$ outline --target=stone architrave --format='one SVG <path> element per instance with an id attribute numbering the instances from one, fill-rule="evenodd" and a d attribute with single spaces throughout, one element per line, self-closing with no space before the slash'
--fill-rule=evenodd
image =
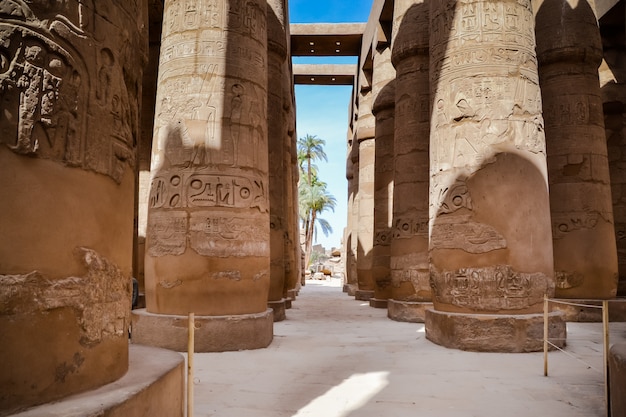
<path id="1" fill-rule="evenodd" d="M 375 147 L 375 119 L 371 110 L 373 97 L 370 83 L 365 72 L 361 71 L 360 80 L 361 85 L 359 94 L 358 111 L 355 130 L 358 147 L 358 214 L 357 259 L 357 276 L 358 288 L 355 293 L 355 299 L 366 301 L 373 297 L 375 287 L 372 270 L 374 234 L 374 207 Z"/>
<path id="2" fill-rule="evenodd" d="M 396 69 L 395 121 L 394 144 L 394 198 L 390 263 L 392 284 L 387 316 L 399 321 L 423 322 L 425 318 L 425 309 L 432 306 L 432 297 L 428 259 L 429 136 L 430 128 L 429 49 L 428 0 L 397 0 L 394 4 L 394 23 L 392 45 L 392 61 Z"/>
<path id="3" fill-rule="evenodd" d="M 0 212 L 0 341 L 0 415 L 6 415 L 27 407 L 52 401 L 115 381 L 126 373 L 129 367 L 128 331 L 130 320 L 136 149 L 139 133 L 142 70 L 147 60 L 147 10 L 142 3 L 114 0 L 106 2 L 29 1 L 7 0 L 0 3 L 0 186 L 2 197 Z"/>
<path id="4" fill-rule="evenodd" d="M 549 175 L 556 286 L 556 297 L 602 299 L 613 298 L 617 291 L 617 259 L 609 169 L 598 68 L 602 60 L 603 51 L 596 19 L 592 8 L 586 0 L 580 0 L 574 7 L 567 0 L 546 0 L 537 5 L 536 20 L 537 52 L 544 113 Z"/>
<path id="5" fill-rule="evenodd" d="M 426 312 L 426 336 L 436 343 L 461 349 L 516 352 L 542 349 L 543 341 L 534 334 L 541 329 L 541 314 L 544 296 L 554 296 L 553 263 L 545 146 L 534 36 L 534 21 L 530 1 L 441 0 L 430 4 L 431 141 L 430 228 L 430 269 L 434 308 Z M 561 338 L 565 332 L 564 323 L 557 314 L 551 317 L 551 332 Z M 483 331 L 489 322 L 493 331 Z"/>
<path id="6" fill-rule="evenodd" d="M 285 197 L 286 191 L 284 179 L 287 174 L 288 166 L 285 162 L 285 151 L 286 121 L 283 115 L 283 76 L 282 72 L 287 55 L 287 42 L 285 28 L 285 0 L 269 0 L 267 4 L 268 68 L 268 105 L 267 118 L 268 130 L 269 174 L 270 228 L 270 285 L 268 305 L 274 311 L 274 322 L 285 320 L 285 302 L 284 293 L 285 287 L 286 259 L 287 209 Z"/>
<path id="7" fill-rule="evenodd" d="M 372 275 L 374 283 L 374 294 L 370 301 L 370 307 L 381 308 L 387 308 L 387 302 L 391 294 L 390 253 L 393 207 L 394 171 L 394 117 L 395 95 L 395 70 L 391 62 L 391 50 L 388 42 L 379 42 L 374 57 L 374 63 L 372 89 L 373 99 L 372 113 L 375 118 L 375 156 L 374 179 L 374 239 L 372 251 Z"/>
<path id="8" fill-rule="evenodd" d="M 165 4 L 152 158 L 145 268 L 147 310 L 134 310 L 133 315 L 133 341 L 178 350 L 187 334 L 179 332 L 180 322 L 190 313 L 196 314 L 196 351 L 236 350 L 267 347 L 273 338 L 272 312 L 267 306 L 270 281 L 270 238 L 267 118 L 267 2 L 259 0 L 167 0 Z M 157 338 L 151 331 L 158 327 Z"/>

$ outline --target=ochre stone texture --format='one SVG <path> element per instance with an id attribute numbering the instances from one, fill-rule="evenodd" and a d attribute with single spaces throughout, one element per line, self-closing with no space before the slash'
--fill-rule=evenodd
<path id="1" fill-rule="evenodd" d="M 428 222 L 430 114 L 429 67 L 429 1 L 419 0 L 397 0 L 394 4 L 394 22 L 392 46 L 392 61 L 396 70 L 394 149 L 394 183 L 392 233 L 390 253 L 390 263 L 392 284 L 390 305 L 388 310 L 389 318 L 406 322 L 407 312 L 415 309 L 414 302 L 426 302 L 423 306 L 418 307 L 416 312 L 424 321 L 424 308 L 431 305 L 432 293 L 429 280 L 430 276 L 428 260 Z M 409 303 L 403 309 L 397 305 L 404 302 Z"/>
<path id="2" fill-rule="evenodd" d="M 186 1 L 169 0 L 165 3 L 151 169 L 152 179 L 149 204 L 145 267 L 147 311 L 158 314 L 212 316 L 258 314 L 266 312 L 270 280 L 270 239 L 267 110 L 267 3 L 259 0 Z"/>
<path id="3" fill-rule="evenodd" d="M 430 268 L 435 310 L 454 312 L 504 314 L 541 313 L 544 294 L 554 295 L 553 265 L 545 149 L 540 95 L 534 46 L 534 23 L 530 1 L 468 1 L 446 0 L 430 4 L 430 46 L 433 114 L 431 120 Z"/>
<path id="4" fill-rule="evenodd" d="M 372 113 L 373 95 L 371 89 L 371 79 L 361 71 L 358 116 L 356 123 L 356 137 L 358 144 L 358 206 L 357 259 L 357 280 L 359 290 L 368 291 L 374 291 L 375 284 L 372 276 L 374 233 L 374 210 L 375 202 L 374 198 L 375 192 L 374 186 L 375 176 L 375 119 Z"/>
<path id="5" fill-rule="evenodd" d="M 566 0 L 544 0 L 538 8 L 536 15 L 537 51 L 544 114 L 547 151 L 555 269 L 556 296 L 566 298 L 614 298 L 617 290 L 617 255 L 614 229 L 609 168 L 598 68 L 602 59 L 602 46 L 597 22 L 592 8 L 586 0 L 582 0 L 573 5 Z"/>
<path id="6" fill-rule="evenodd" d="M 610 391 L 611 415 L 615 417 L 626 415 L 626 344 L 622 343 L 613 345 L 610 349 L 608 361 L 610 382 Z"/>
<path id="7" fill-rule="evenodd" d="M 395 96 L 395 70 L 391 62 L 391 50 L 388 43 L 379 42 L 374 57 L 373 81 L 372 85 L 373 101 L 372 112 L 376 119 L 375 130 L 374 204 L 374 239 L 372 251 L 372 272 L 374 284 L 374 298 L 379 301 L 376 305 L 386 308 L 386 300 L 390 298 L 391 292 L 390 258 L 391 230 L 393 212 L 394 164 L 394 118 Z"/>
<path id="8" fill-rule="evenodd" d="M 130 310 L 134 218 L 136 145 L 138 140 L 142 69 L 147 59 L 147 9 L 143 3 L 114 0 L 104 2 L 28 1 L 7 0 L 0 3 L 0 186 L 3 195 L 0 213 L 0 351 L 2 362 L 0 376 L 0 415 L 97 387 L 120 378 L 128 370 L 128 330 Z"/>
<path id="9" fill-rule="evenodd" d="M 267 2 L 268 70 L 268 108 L 267 115 L 268 137 L 269 169 L 270 236 L 270 278 L 269 301 L 268 306 L 274 310 L 274 321 L 281 321 L 285 319 L 284 299 L 286 266 L 286 242 L 288 223 L 287 213 L 288 208 L 285 196 L 287 192 L 284 178 L 290 164 L 286 164 L 285 155 L 285 139 L 287 135 L 286 120 L 283 113 L 283 81 L 284 77 L 282 73 L 287 55 L 287 42 L 285 28 L 285 21 L 286 17 L 284 0 L 271 0 Z"/>
<path id="10" fill-rule="evenodd" d="M 517 315 L 461 314 L 430 310 L 426 310 L 426 322 L 433 325 L 426 325 L 426 337 L 433 342 L 446 347 L 469 351 L 518 353 L 539 351 L 543 350 L 544 329 L 543 314 Z M 561 348 L 565 346 L 566 332 L 566 323 L 560 313 L 556 312 L 549 315 L 549 339 L 556 345 Z"/>

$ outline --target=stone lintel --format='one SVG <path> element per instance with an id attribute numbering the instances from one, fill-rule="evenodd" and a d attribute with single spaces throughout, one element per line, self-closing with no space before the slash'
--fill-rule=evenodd
<path id="1" fill-rule="evenodd" d="M 265 348 L 270 345 L 273 339 L 273 312 L 271 308 L 261 313 L 224 316 L 195 316 L 195 352 L 222 352 Z M 149 313 L 144 309 L 132 310 L 132 343 L 153 346 L 183 352 L 188 351 L 188 317 L 179 315 L 165 315 Z"/>
<path id="2" fill-rule="evenodd" d="M 425 302 L 403 301 L 391 299 L 388 302 L 388 316 L 391 320 L 403 322 L 420 323 L 425 323 L 426 310 L 433 307 L 433 302 Z"/>
<path id="3" fill-rule="evenodd" d="M 304 85 L 353 85 L 357 70 L 357 66 L 352 64 L 293 64 L 294 79 L 294 83 Z"/>
<path id="4" fill-rule="evenodd" d="M 505 315 L 451 313 L 427 308 L 425 324 L 427 340 L 445 347 L 469 351 L 486 352 L 517 353 L 543 351 L 543 314 Z M 561 312 L 551 312 L 549 316 L 549 339 L 556 345 L 562 348 L 565 344 L 566 330 L 566 323 Z"/>
<path id="5" fill-rule="evenodd" d="M 282 321 L 286 319 L 286 301 L 283 297 L 283 299 L 275 301 L 268 301 L 268 308 L 271 308 L 273 311 L 273 317 L 274 315 L 273 321 L 276 322 Z"/>
<path id="6" fill-rule="evenodd" d="M 370 298 L 369 301 L 370 307 L 383 309 L 388 307 L 388 300 L 386 299 Z"/>
<path id="7" fill-rule="evenodd" d="M 71 396 L 56 402 L 42 405 L 14 415 L 21 417 L 63 417 L 67 416 L 80 417 L 100 416 L 117 417 L 137 416 L 141 415 L 152 416 L 184 417 L 184 396 L 185 364 L 183 355 L 170 351 L 147 346 L 131 345 L 129 349 L 129 370 L 123 377 L 114 382 L 94 390 Z"/>
<path id="8" fill-rule="evenodd" d="M 356 300 L 363 301 L 368 301 L 372 298 L 374 297 L 374 291 L 372 290 L 361 290 L 357 289 L 354 295 Z"/>
<path id="9" fill-rule="evenodd" d="M 316 23 L 312 24 L 290 24 L 291 42 L 291 56 L 359 56 L 361 49 L 361 43 L 366 24 L 360 23 Z"/>

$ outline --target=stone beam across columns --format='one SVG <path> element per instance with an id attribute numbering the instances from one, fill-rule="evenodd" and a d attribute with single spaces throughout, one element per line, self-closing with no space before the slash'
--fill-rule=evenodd
<path id="1" fill-rule="evenodd" d="M 361 44 L 363 33 L 366 25 L 362 23 L 317 23 L 315 24 L 290 24 L 292 56 L 359 56 L 361 49 Z"/>
<path id="2" fill-rule="evenodd" d="M 353 85 L 357 68 L 357 64 L 294 64 L 293 68 L 294 74 L 294 84 L 319 85 Z"/>

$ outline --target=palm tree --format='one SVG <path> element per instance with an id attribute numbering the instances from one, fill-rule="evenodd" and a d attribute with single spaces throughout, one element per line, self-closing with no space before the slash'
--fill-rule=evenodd
<path id="1" fill-rule="evenodd" d="M 319 138 L 315 135 L 306 134 L 306 136 L 299 138 L 297 143 L 298 159 L 300 165 L 300 169 L 303 171 L 303 166 L 306 162 L 307 168 L 305 173 L 308 180 L 308 184 L 312 184 L 312 181 L 314 166 L 311 161 L 318 160 L 322 160 L 327 161 L 327 156 L 323 148 L 325 144 L 325 140 Z"/>
<path id="2" fill-rule="evenodd" d="M 305 267 L 308 267 L 310 259 L 312 246 L 313 241 L 317 234 L 317 225 L 318 223 L 324 235 L 328 236 L 328 233 L 332 232 L 332 228 L 328 222 L 317 216 L 328 209 L 334 211 L 336 204 L 336 198 L 326 190 L 326 183 L 318 181 L 316 177 L 312 176 L 312 184 L 300 184 L 299 191 L 299 211 L 300 217 L 303 223 L 305 234 Z"/>

